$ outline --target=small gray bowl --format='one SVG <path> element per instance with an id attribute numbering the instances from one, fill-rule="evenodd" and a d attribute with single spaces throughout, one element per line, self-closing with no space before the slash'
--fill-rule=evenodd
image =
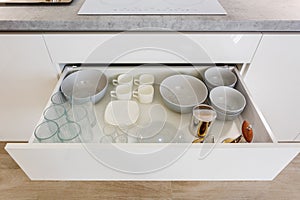
<path id="1" fill-rule="evenodd" d="M 237 77 L 236 76 L 233 72 L 226 68 L 220 67 L 210 67 L 212 68 L 208 68 L 204 73 L 204 80 L 209 90 L 219 86 L 223 86 L 234 87 L 237 81 Z"/>
<path id="2" fill-rule="evenodd" d="M 82 103 L 90 101 L 94 103 L 96 103 L 101 100 L 104 96 L 107 90 L 108 84 L 108 79 L 106 75 L 99 70 L 91 69 L 86 69 L 84 70 L 78 71 L 71 74 L 66 77 L 63 81 L 61 85 L 61 90 L 62 92 L 69 101 L 73 101 L 76 103 Z"/>
<path id="3" fill-rule="evenodd" d="M 220 86 L 211 90 L 209 97 L 210 102 L 212 106 L 217 112 L 222 113 L 228 115 L 235 115 L 242 112 L 244 109 L 246 105 L 246 100 L 244 96 L 237 90 L 230 87 L 224 86 Z"/>

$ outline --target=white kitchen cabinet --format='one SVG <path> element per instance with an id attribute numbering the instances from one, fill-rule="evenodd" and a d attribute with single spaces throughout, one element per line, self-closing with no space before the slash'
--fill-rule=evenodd
<path id="1" fill-rule="evenodd" d="M 210 144 L 167 144 L 151 143 L 147 144 L 139 143 L 116 144 L 88 143 L 36 143 L 33 134 L 28 143 L 9 143 L 5 148 L 12 157 L 32 180 L 270 180 L 274 179 L 299 152 L 300 148 L 299 144 L 282 144 L 278 142 L 252 98 L 237 69 L 233 69 L 238 77 L 238 82 L 236 88 L 242 92 L 246 98 L 247 105 L 241 119 L 247 119 L 253 126 L 255 135 L 253 143 L 227 144 L 218 143 Z M 188 65 L 183 66 L 181 61 L 177 57 L 173 57 L 163 51 L 159 53 L 147 50 L 134 55 L 126 54 L 115 62 L 124 63 L 133 63 L 133 65 L 108 66 L 100 64 L 110 62 L 114 57 L 110 53 L 113 49 L 102 47 L 110 47 L 112 44 L 101 46 L 97 53 L 91 53 L 98 46 L 99 42 L 114 36 L 109 34 L 45 34 L 46 43 L 55 64 L 83 62 L 99 63 L 95 65 L 70 68 L 65 68 L 53 92 L 58 91 L 63 78 L 70 72 L 90 67 L 99 69 L 115 76 L 120 73 L 134 70 L 134 63 L 146 63 L 150 61 L 154 63 L 162 63 L 169 62 L 173 63 L 171 67 L 163 66 L 144 66 L 138 69 L 138 74 L 143 73 L 152 68 L 159 68 L 160 76 L 167 72 L 177 71 L 179 67 L 185 74 L 188 69 L 199 70 Z M 229 43 L 230 34 L 213 34 L 211 39 L 210 34 L 186 34 L 193 36 L 193 40 L 201 38 L 200 46 L 206 46 L 206 50 L 210 52 L 215 62 L 238 63 L 250 63 L 260 38 L 260 34 L 250 34 L 240 35 L 234 34 Z M 182 152 L 175 160 L 154 170 L 147 171 L 148 167 L 156 166 L 157 162 L 170 159 L 168 155 L 155 154 L 150 158 L 142 153 L 154 152 L 158 149 L 164 148 L 166 144 L 168 146 L 167 153 Z M 190 60 L 209 63 L 206 56 L 202 54 L 206 51 L 191 52 Z M 239 134 L 240 128 L 229 123 L 229 126 L 224 126 L 225 134 Z M 127 53 L 117 39 L 117 43 L 113 43 L 117 53 L 123 52 Z M 98 122 L 103 122 L 103 110 L 97 108 Z M 217 39 L 221 36 L 227 38 L 226 42 Z M 105 162 L 97 156 L 102 156 L 110 162 Z M 148 41 L 154 42 L 157 46 L 156 40 L 150 37 Z M 203 40 L 203 35 L 207 36 L 207 41 Z M 173 48 L 178 40 L 173 40 Z M 135 157 L 127 157 L 132 152 Z M 137 171 L 125 170 L 129 167 Z M 94 107 L 101 107 L 101 102 Z M 173 65 L 178 62 L 180 66 Z M 128 44 L 129 39 L 123 44 Z M 105 98 L 110 98 L 108 93 Z M 189 47 L 186 52 L 190 52 Z"/>
<path id="2" fill-rule="evenodd" d="M 47 46 L 53 60 L 56 64 L 67 63 L 155 63 L 158 61 L 162 63 L 250 63 L 262 35 L 258 33 L 253 34 L 251 33 L 236 34 L 238 33 L 189 33 L 185 34 L 179 33 L 132 33 L 96 33 L 94 34 L 90 33 L 62 33 L 54 34 L 50 33 L 44 35 Z"/>
<path id="3" fill-rule="evenodd" d="M 271 128 L 279 141 L 300 141 L 300 128 L 299 124 L 300 116 L 300 80 L 299 76 L 300 72 L 300 34 L 264 34 L 261 42 L 252 61 L 248 71 L 246 75 L 245 80 L 251 92 L 256 103 L 258 104 Z"/>
<path id="4" fill-rule="evenodd" d="M 0 141 L 28 141 L 44 107 L 57 81 L 57 70 L 53 67 L 41 34 L 0 34 L 0 91 L 1 95 L 0 106 Z"/>

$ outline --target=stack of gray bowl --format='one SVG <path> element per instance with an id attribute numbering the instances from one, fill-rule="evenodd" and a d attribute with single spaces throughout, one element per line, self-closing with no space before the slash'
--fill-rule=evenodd
<path id="1" fill-rule="evenodd" d="M 204 74 L 204 80 L 207 86 L 210 91 L 209 98 L 211 105 L 217 112 L 217 119 L 222 120 L 233 120 L 237 118 L 243 111 L 246 105 L 246 101 L 244 96 L 240 92 L 233 88 L 237 81 L 237 77 L 230 69 L 222 67 L 211 67 L 206 70 Z"/>

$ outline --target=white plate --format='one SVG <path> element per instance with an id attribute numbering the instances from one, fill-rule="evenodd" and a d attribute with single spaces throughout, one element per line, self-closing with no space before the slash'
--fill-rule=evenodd
<path id="1" fill-rule="evenodd" d="M 111 101 L 107 106 L 105 112 L 105 121 L 109 124 L 117 126 L 129 126 L 135 123 L 136 123 L 140 113 L 138 104 L 134 101 L 121 100 L 117 100 L 115 101 Z"/>

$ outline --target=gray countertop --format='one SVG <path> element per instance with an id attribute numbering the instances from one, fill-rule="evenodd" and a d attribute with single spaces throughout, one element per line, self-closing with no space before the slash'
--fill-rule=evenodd
<path id="1" fill-rule="evenodd" d="M 269 31 L 273 32 L 284 31 L 289 32 L 300 31 L 300 0 L 219 0 L 227 12 L 226 16 L 172 15 L 167 15 L 153 16 L 149 15 L 133 16 L 115 16 L 111 15 L 103 16 L 80 16 L 76 14 L 85 0 L 74 0 L 70 5 L 4 5 L 0 5 L 0 31 L 112 31 L 139 30 L 146 30 L 150 28 L 154 30 L 196 31 L 228 31 L 247 32 L 258 31 L 265 32 Z"/>

